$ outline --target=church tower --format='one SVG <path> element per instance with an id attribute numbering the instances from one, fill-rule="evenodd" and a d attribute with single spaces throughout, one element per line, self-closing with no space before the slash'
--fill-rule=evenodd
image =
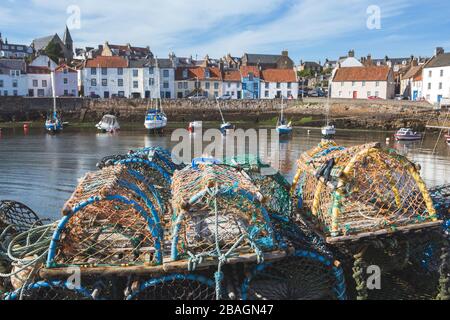
<path id="1" fill-rule="evenodd" d="M 65 47 L 68 51 L 73 52 L 73 41 L 69 30 L 67 26 L 66 25 L 65 34 L 64 32 L 63 42 Z"/>

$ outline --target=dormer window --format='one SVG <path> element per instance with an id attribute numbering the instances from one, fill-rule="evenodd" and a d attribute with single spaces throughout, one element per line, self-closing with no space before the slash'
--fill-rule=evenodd
<path id="1" fill-rule="evenodd" d="M 210 78 L 210 71 L 207 69 L 205 69 L 205 78 Z"/>
<path id="2" fill-rule="evenodd" d="M 253 81 L 254 79 L 254 75 L 251 71 L 248 75 L 249 81 Z"/>
<path id="3" fill-rule="evenodd" d="M 185 69 L 183 71 L 183 78 L 186 79 L 188 78 L 188 71 L 189 70 Z"/>

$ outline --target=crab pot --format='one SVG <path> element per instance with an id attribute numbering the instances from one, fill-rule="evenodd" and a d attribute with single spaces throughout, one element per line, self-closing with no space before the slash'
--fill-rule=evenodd
<path id="1" fill-rule="evenodd" d="M 200 274 L 188 273 L 190 274 L 170 274 L 159 277 L 153 278 L 138 282 L 136 287 L 125 299 L 130 300 L 180 300 L 184 301 L 193 300 L 199 301 L 216 300 L 216 290 L 215 283 L 212 279 Z"/>
<path id="2" fill-rule="evenodd" d="M 38 226 L 43 225 L 36 213 L 28 207 L 23 204 L 13 201 L 0 201 L 0 233 L 4 230 L 9 226 L 12 233 L 18 232 L 22 232 L 28 230 L 34 226 Z"/>
<path id="3" fill-rule="evenodd" d="M 230 251 L 237 253 L 261 252 L 265 250 L 272 250 L 275 246 L 275 239 L 268 213 L 261 202 L 263 198 L 256 187 L 248 177 L 232 167 L 213 164 L 199 164 L 184 169 L 175 173 L 172 183 L 174 216 L 172 223 L 172 259 L 175 260 L 208 254 L 212 252 L 224 254 Z"/>
<path id="4" fill-rule="evenodd" d="M 129 152 L 129 157 L 134 158 L 140 158 L 148 160 L 157 164 L 167 172 L 172 176 L 176 170 L 181 170 L 184 166 L 178 160 L 174 158 L 172 154 L 168 151 L 160 147 L 148 147 Z"/>
<path id="5" fill-rule="evenodd" d="M 47 261 L 47 267 L 64 267 L 73 265 L 82 266 L 101 266 L 150 265 L 162 263 L 161 245 L 163 236 L 163 230 L 157 196 L 145 181 L 138 178 L 129 167 L 122 165 L 111 166 L 96 172 L 87 174 L 80 182 L 76 190 L 63 209 L 63 218 L 60 222 L 53 236 Z"/>
<path id="6" fill-rule="evenodd" d="M 339 262 L 331 260 L 329 257 L 314 252 L 302 250 L 298 250 L 291 256 L 279 261 L 260 264 L 255 266 L 247 275 L 241 287 L 241 298 L 244 300 L 342 300 L 346 299 L 346 288 L 344 276 Z"/>
<path id="7" fill-rule="evenodd" d="M 271 215 L 276 215 L 285 218 L 289 218 L 292 214 L 292 203 L 290 193 L 290 185 L 280 173 L 269 165 L 265 163 L 258 157 L 250 155 L 245 155 L 224 159 L 225 164 L 232 166 L 248 175 L 248 176 L 259 189 L 265 200 L 265 206 Z"/>
<path id="8" fill-rule="evenodd" d="M 93 300 L 91 292 L 81 287 L 75 288 L 72 283 L 60 281 L 42 281 L 27 285 L 23 288 L 6 295 L 5 300 L 18 300 L 22 297 L 22 300 L 54 300 L 56 301 L 61 300 Z"/>
<path id="9" fill-rule="evenodd" d="M 330 239 L 335 238 L 380 232 L 386 232 L 395 231 L 400 228 L 419 228 L 439 223 L 436 214 L 432 200 L 421 177 L 417 166 L 404 157 L 391 150 L 382 150 L 379 144 L 370 144 L 349 148 L 339 147 L 331 142 L 321 144 L 316 148 L 303 154 L 298 161 L 298 171 L 293 183 L 292 192 L 295 196 L 299 207 L 306 216 L 312 220 L 318 230 Z"/>

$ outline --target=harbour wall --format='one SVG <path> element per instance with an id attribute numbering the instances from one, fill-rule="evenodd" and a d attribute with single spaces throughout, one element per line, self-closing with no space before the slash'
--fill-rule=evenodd
<path id="1" fill-rule="evenodd" d="M 285 111 L 289 119 L 294 121 L 294 125 L 315 126 L 323 125 L 328 109 L 331 120 L 339 126 L 345 128 L 372 128 L 389 130 L 404 126 L 422 127 L 438 120 L 442 112 L 434 110 L 432 106 L 425 102 L 396 101 L 386 100 L 366 100 L 334 99 L 330 100 L 329 108 L 325 98 L 306 98 L 302 100 L 293 100 L 285 101 Z M 96 99 L 68 97 L 57 99 L 57 109 L 62 113 L 64 121 L 77 123 L 98 121 L 105 114 L 114 114 L 119 117 L 121 122 L 142 122 L 147 109 L 152 108 L 152 104 L 149 100 L 141 99 Z M 43 121 L 53 105 L 52 98 L 0 97 L 0 122 Z M 279 115 L 281 100 L 233 100 L 221 104 L 227 121 L 274 122 Z M 163 100 L 163 107 L 170 120 L 175 122 L 204 121 L 221 121 L 215 100 L 196 101 L 192 101 L 185 99 Z"/>

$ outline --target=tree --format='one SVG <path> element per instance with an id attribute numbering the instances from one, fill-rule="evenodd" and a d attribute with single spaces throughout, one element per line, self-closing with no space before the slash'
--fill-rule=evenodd
<path id="1" fill-rule="evenodd" d="M 57 63 L 58 63 L 60 58 L 65 58 L 64 55 L 64 53 L 60 45 L 59 45 L 53 41 L 51 41 L 47 46 L 44 51 L 47 56 L 51 59 Z"/>
<path id="2" fill-rule="evenodd" d="M 308 78 L 312 76 L 312 73 L 310 69 L 305 69 L 303 70 L 298 72 L 298 77 L 303 78 Z"/>

